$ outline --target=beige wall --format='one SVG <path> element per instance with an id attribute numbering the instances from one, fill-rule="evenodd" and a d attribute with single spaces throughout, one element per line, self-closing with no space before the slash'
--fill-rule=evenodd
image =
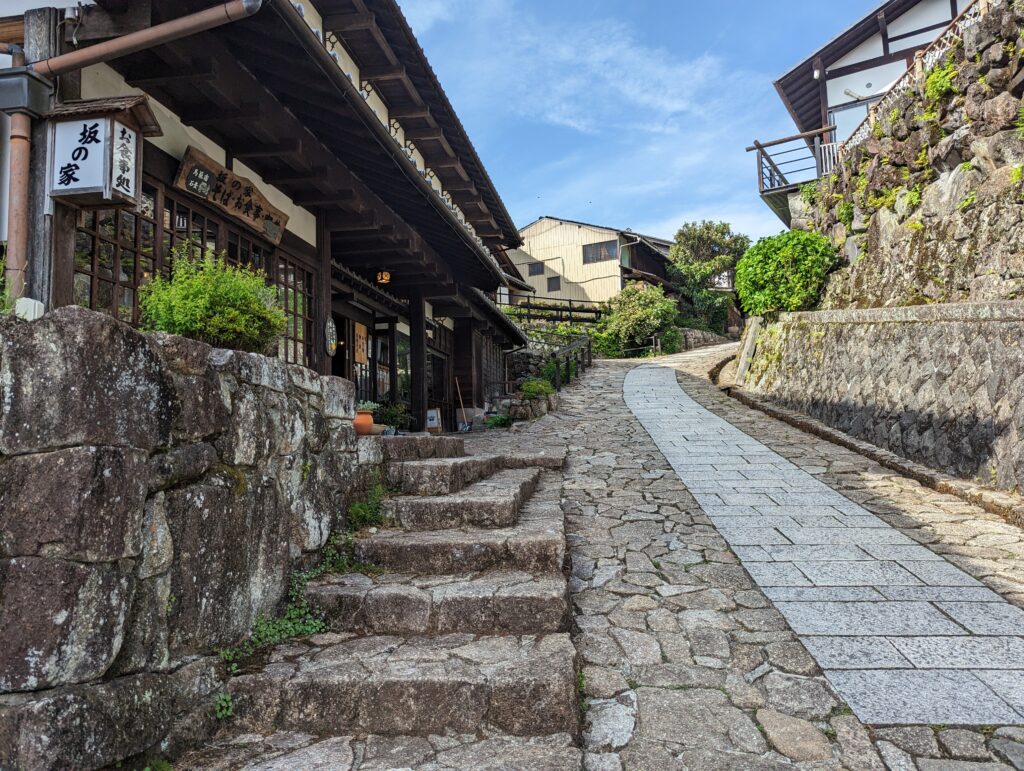
<path id="1" fill-rule="evenodd" d="M 562 300 L 585 300 L 606 302 L 621 291 L 621 273 L 619 260 L 612 260 L 588 264 L 583 264 L 583 245 L 614 240 L 623 243 L 618 237 L 617 231 L 545 218 L 534 223 L 521 232 L 524 242 L 521 249 L 510 253 L 521 274 L 537 291 L 537 298 L 556 298 Z M 549 293 L 546 279 L 556 275 L 561 277 L 561 291 Z M 529 276 L 529 264 L 536 261 L 544 263 L 544 276 Z"/>

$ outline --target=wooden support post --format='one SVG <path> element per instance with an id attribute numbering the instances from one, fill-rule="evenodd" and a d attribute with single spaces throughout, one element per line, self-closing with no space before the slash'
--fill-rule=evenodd
<path id="1" fill-rule="evenodd" d="M 427 364 L 426 329 L 426 306 L 422 294 L 416 293 L 409 301 L 410 349 L 411 399 L 411 410 L 415 430 L 425 430 L 428 399 L 426 372 Z"/>
<path id="2" fill-rule="evenodd" d="M 371 400 L 375 402 L 379 402 L 378 366 L 377 351 L 378 353 L 376 322 L 376 314 L 374 313 L 371 318 L 371 323 L 369 332 L 370 352 L 369 362 L 371 382 L 370 384 Z"/>
<path id="3" fill-rule="evenodd" d="M 399 375 L 398 370 L 397 329 L 397 322 L 393 319 L 389 321 L 388 333 L 389 339 L 389 399 L 392 404 L 397 404 L 399 399 L 398 382 Z"/>
<path id="4" fill-rule="evenodd" d="M 553 384 L 557 392 L 561 390 L 561 364 L 556 355 L 552 354 L 551 360 L 554 365 L 553 369 L 555 382 Z"/>

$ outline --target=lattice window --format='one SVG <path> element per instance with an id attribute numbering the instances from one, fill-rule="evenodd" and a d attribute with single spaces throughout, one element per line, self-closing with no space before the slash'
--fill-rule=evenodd
<path id="1" fill-rule="evenodd" d="M 271 276 L 272 281 L 278 286 L 281 300 L 287 319 L 285 334 L 279 344 L 279 356 L 286 361 L 304 365 L 308 362 L 313 332 L 313 297 L 315 284 L 313 273 L 284 253 L 279 251 L 276 258 L 276 270 Z"/>

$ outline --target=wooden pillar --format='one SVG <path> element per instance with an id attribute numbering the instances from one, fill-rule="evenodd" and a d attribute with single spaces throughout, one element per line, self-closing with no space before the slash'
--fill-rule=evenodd
<path id="1" fill-rule="evenodd" d="M 371 400 L 375 402 L 379 401 L 378 366 L 377 351 L 378 353 L 376 322 L 376 313 L 373 313 L 369 333 L 370 350 L 369 364 L 371 375 Z"/>
<path id="2" fill-rule="evenodd" d="M 453 373 L 458 382 L 458 391 L 462 394 L 463 402 L 467 408 L 482 406 L 476 403 L 480 374 L 481 365 L 478 354 L 478 348 L 475 344 L 474 323 L 472 318 L 455 318 L 454 330 Z"/>
<path id="3" fill-rule="evenodd" d="M 389 351 L 389 399 L 392 404 L 397 404 L 399 398 L 398 381 L 399 377 L 398 370 L 397 329 L 397 322 L 394 318 L 389 321 L 388 331 L 389 343 L 388 347 Z"/>
<path id="4" fill-rule="evenodd" d="M 327 215 L 322 208 L 317 213 L 317 241 L 316 245 L 318 269 L 315 275 L 318 280 L 314 290 L 315 303 L 313 317 L 314 321 L 312 358 L 308 366 L 323 375 L 331 375 L 333 363 L 326 350 L 326 322 L 332 315 L 332 260 L 330 234 L 326 228 Z M 341 351 L 337 350 L 335 355 L 340 355 Z"/>
<path id="5" fill-rule="evenodd" d="M 427 364 L 426 325 L 426 304 L 422 295 L 418 294 L 409 299 L 410 351 L 411 398 L 411 410 L 414 430 L 425 430 L 426 416 L 428 398 L 426 370 Z"/>

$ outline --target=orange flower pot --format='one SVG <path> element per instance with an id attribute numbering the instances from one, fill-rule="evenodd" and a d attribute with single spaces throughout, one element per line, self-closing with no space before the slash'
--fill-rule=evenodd
<path id="1" fill-rule="evenodd" d="M 357 435 L 363 436 L 371 434 L 374 425 L 373 412 L 366 410 L 359 410 L 353 421 L 353 425 L 356 431 Z"/>

